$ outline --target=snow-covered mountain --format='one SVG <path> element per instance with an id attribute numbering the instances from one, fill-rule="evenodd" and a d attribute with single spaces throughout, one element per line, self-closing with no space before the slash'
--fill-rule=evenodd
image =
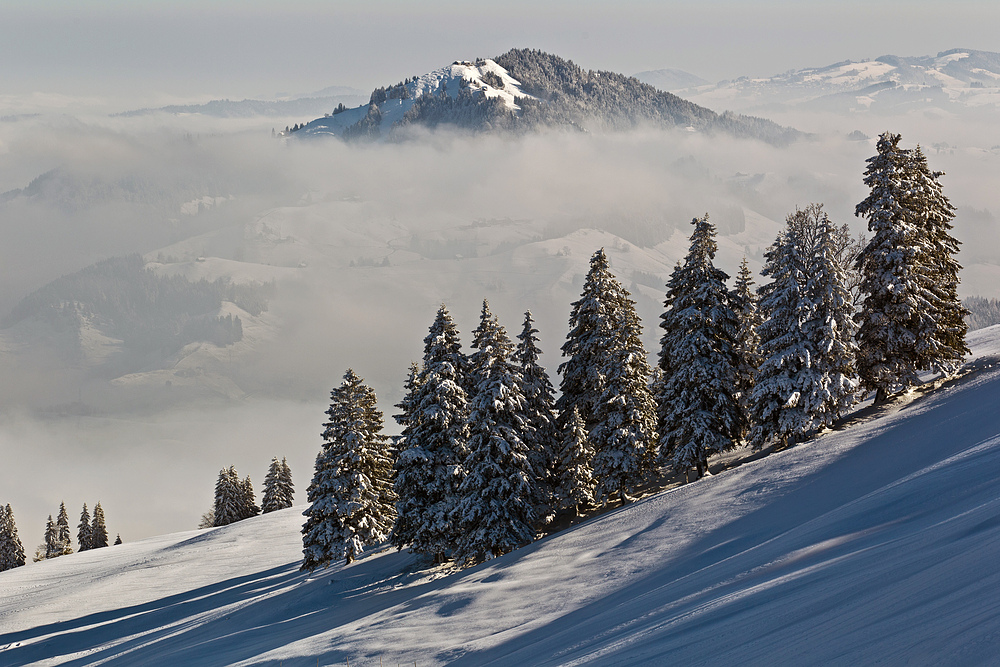
<path id="1" fill-rule="evenodd" d="M 743 451 L 712 460 L 713 475 L 609 512 L 487 563 L 460 572 L 437 568 L 391 549 L 375 549 L 349 566 L 338 565 L 310 574 L 300 573 L 302 506 L 218 528 L 185 532 L 66 556 L 0 573 L 0 663 L 6 666 L 36 665 L 416 665 L 594 665 L 951 664 L 992 664 L 1000 652 L 1000 575 L 993 566 L 1000 554 L 1000 412 L 1000 326 L 972 334 L 973 358 L 963 379 L 926 393 L 916 392 L 880 410 L 861 409 L 837 429 L 806 443 L 762 458 Z"/>
<path id="2" fill-rule="evenodd" d="M 758 138 L 779 145 L 795 140 L 801 134 L 764 119 L 730 114 L 720 115 L 634 78 L 607 71 L 584 70 L 571 61 L 538 50 L 514 49 L 494 59 L 455 61 L 452 65 L 373 91 L 369 103 L 353 109 L 342 107 L 295 130 L 298 136 L 333 135 L 350 139 L 399 137 L 415 128 L 433 128 L 443 125 L 481 132 L 522 132 L 543 127 L 570 128 L 583 131 L 632 129 L 643 126 L 687 128 L 694 131 Z"/>
<path id="3" fill-rule="evenodd" d="M 995 113 L 1000 100 L 1000 54 L 968 49 L 952 49 L 933 56 L 903 57 L 888 55 L 871 60 L 854 61 L 848 60 L 823 67 L 793 70 L 772 77 L 760 78 L 743 77 L 710 85 L 689 86 L 676 92 L 702 105 L 748 112 L 763 112 L 785 108 L 798 108 L 836 112 L 870 112 L 878 114 L 896 114 L 915 109 L 935 108 L 954 111 L 975 111 Z"/>

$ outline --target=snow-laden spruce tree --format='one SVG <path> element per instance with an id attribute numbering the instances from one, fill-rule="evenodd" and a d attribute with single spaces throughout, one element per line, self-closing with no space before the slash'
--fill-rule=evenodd
<path id="1" fill-rule="evenodd" d="M 56 540 L 61 552 L 59 555 L 65 555 L 73 552 L 71 530 L 67 511 L 62 501 L 56 521 L 56 529 L 57 533 Z"/>
<path id="2" fill-rule="evenodd" d="M 856 260 L 856 266 L 862 277 L 860 288 L 864 296 L 860 310 L 856 316 L 859 327 L 856 338 L 858 345 L 857 367 L 864 389 L 875 391 L 875 404 L 883 403 L 893 394 L 919 382 L 919 371 L 934 364 L 934 340 L 926 334 L 934 329 L 935 299 L 929 287 L 932 272 L 927 264 L 931 256 L 927 235 L 923 227 L 926 217 L 916 206 L 913 160 L 909 151 L 900 147 L 900 135 L 888 132 L 879 137 L 876 155 L 868 159 L 864 182 L 870 189 L 870 195 L 856 206 L 856 215 L 866 217 L 872 237 Z"/>
<path id="3" fill-rule="evenodd" d="M 853 301 L 849 290 L 846 269 L 841 263 L 838 254 L 837 229 L 820 207 L 796 213 L 808 216 L 813 209 L 817 218 L 818 232 L 808 258 L 805 294 L 810 308 L 808 318 L 802 325 L 802 330 L 814 355 L 812 362 L 815 373 L 809 403 L 814 428 L 820 429 L 829 427 L 856 403 L 859 383 L 855 367 L 857 348 L 854 338 L 856 327 L 853 317 Z"/>
<path id="4" fill-rule="evenodd" d="M 564 430 L 575 407 L 590 432 L 596 423 L 595 407 L 604 391 L 605 378 L 602 373 L 611 341 L 619 328 L 619 314 L 625 299 L 621 284 L 614 278 L 605 252 L 602 248 L 592 256 L 580 299 L 572 303 L 567 338 L 561 349 L 566 360 L 557 369 L 561 376 L 560 395 L 556 402 L 560 428 Z"/>
<path id="5" fill-rule="evenodd" d="M 243 504 L 244 498 L 243 488 L 234 465 L 220 470 L 215 490 L 214 515 L 214 526 L 225 526 L 242 519 L 244 510 Z"/>
<path id="6" fill-rule="evenodd" d="M 78 526 L 78 538 L 79 551 L 85 551 L 91 549 L 91 518 L 86 504 L 84 502 Z"/>
<path id="7" fill-rule="evenodd" d="M 116 534 L 116 538 L 113 544 L 116 546 L 119 545 L 123 544 L 123 542 L 120 536 L 120 534 Z"/>
<path id="8" fill-rule="evenodd" d="M 34 562 L 57 557 L 62 555 L 62 548 L 58 541 L 58 530 L 55 522 L 50 514 L 47 519 L 43 540 L 43 543 L 37 547 L 33 560 Z"/>
<path id="9" fill-rule="evenodd" d="M 593 407 L 595 423 L 590 432 L 590 441 L 594 449 L 593 472 L 595 481 L 594 496 L 596 504 L 606 504 L 615 498 L 625 505 L 656 468 L 656 403 L 648 385 L 652 374 L 641 339 L 641 322 L 627 290 L 618 285 L 617 309 L 612 316 L 613 326 L 610 330 L 600 371 L 604 389 Z"/>
<path id="10" fill-rule="evenodd" d="M 739 392 L 739 402 L 744 414 L 744 429 L 740 437 L 745 439 L 750 424 L 749 401 L 761 360 L 760 355 L 760 341 L 758 330 L 762 321 L 759 309 L 759 300 L 754 285 L 753 275 L 744 256 L 731 295 L 732 306 L 738 321 L 738 329 L 736 339 L 736 346 L 739 362 L 737 373 L 737 388 Z"/>
<path id="11" fill-rule="evenodd" d="M 521 332 L 517 337 L 518 341 L 512 357 L 520 372 L 520 385 L 525 401 L 523 416 L 527 424 L 526 439 L 529 450 L 528 456 L 533 468 L 539 496 L 546 507 L 542 508 L 542 516 L 548 517 L 550 511 L 553 480 L 552 476 L 556 461 L 556 451 L 560 444 L 555 415 L 555 392 L 545 368 L 539 364 L 540 350 L 537 345 L 538 337 L 530 311 L 526 311 Z"/>
<path id="12" fill-rule="evenodd" d="M 260 514 L 260 509 L 256 503 L 256 498 L 254 488 L 249 475 L 240 483 L 239 494 L 240 504 L 239 521 Z"/>
<path id="13" fill-rule="evenodd" d="M 579 516 L 581 512 L 594 504 L 593 492 L 595 483 L 593 473 L 594 450 L 590 443 L 586 427 L 575 407 L 572 412 L 558 453 L 554 475 L 554 502 L 556 509 L 564 509 L 572 511 L 575 516 Z"/>
<path id="14" fill-rule="evenodd" d="M 668 282 L 665 309 L 660 325 L 663 330 L 659 363 L 663 374 L 658 398 L 659 454 L 661 463 L 686 474 L 693 468 L 699 478 L 706 472 L 709 455 L 734 447 L 744 430 L 744 417 L 739 401 L 738 373 L 741 366 L 737 341 L 739 326 L 726 283 L 729 275 L 714 266 L 716 230 L 706 215 L 691 222 L 694 226 L 689 251 L 683 263 L 675 268 Z"/>
<path id="15" fill-rule="evenodd" d="M 394 486 L 397 497 L 397 518 L 390 537 L 392 543 L 399 548 L 409 546 L 412 552 L 434 556 L 436 562 L 444 562 L 448 553 L 456 546 L 459 535 L 453 520 L 453 510 L 458 488 L 464 477 L 461 463 L 467 454 L 468 434 L 468 397 L 460 382 L 468 362 L 461 352 L 457 329 L 445 306 L 441 306 L 424 342 L 425 350 L 420 376 L 415 381 L 407 419 L 395 468 Z"/>
<path id="16" fill-rule="evenodd" d="M 91 537 L 90 548 L 95 549 L 109 546 L 108 537 L 108 533 L 105 522 L 105 515 L 99 501 L 94 507 L 93 516 L 91 526 Z"/>
<path id="17" fill-rule="evenodd" d="M 939 179 L 943 172 L 931 172 L 922 149 L 918 146 L 910 153 L 907 168 L 910 189 L 907 195 L 907 207 L 917 215 L 917 227 L 925 241 L 924 277 L 928 286 L 931 310 L 930 316 L 923 319 L 924 328 L 920 333 L 921 349 L 927 357 L 926 369 L 950 376 L 958 369 L 969 350 L 965 342 L 968 326 L 965 318 L 969 313 L 958 296 L 959 272 L 962 268 L 956 258 L 961 243 L 951 235 L 954 208 L 943 192 Z"/>
<path id="18" fill-rule="evenodd" d="M 25 565 L 26 559 L 23 545 L 19 538 L 13 513 L 10 504 L 0 507 L 0 572 Z"/>
<path id="19" fill-rule="evenodd" d="M 475 353 L 471 357 L 471 375 L 479 381 L 470 406 L 468 453 L 463 463 L 465 477 L 459 489 L 453 518 L 460 535 L 455 553 L 458 561 L 474 562 L 502 555 L 530 542 L 534 537 L 534 525 L 540 500 L 526 440 L 532 431 L 524 416 L 526 402 L 521 390 L 520 368 L 509 359 L 514 346 L 484 300 L 480 323 L 474 334 Z"/>
<path id="20" fill-rule="evenodd" d="M 816 351 L 803 329 L 803 323 L 811 316 L 811 305 L 806 293 L 806 264 L 808 260 L 795 229 L 789 224 L 765 254 L 765 264 L 762 274 L 771 278 L 771 282 L 762 287 L 760 309 L 764 320 L 759 329 L 761 362 L 750 398 L 750 413 L 753 417 L 749 440 L 754 449 L 759 449 L 774 441 L 784 443 L 801 440 L 813 427 L 813 388 L 820 382 L 819 371 L 814 366 Z"/>
<path id="21" fill-rule="evenodd" d="M 292 507 L 294 490 L 292 483 L 290 469 L 285 458 L 279 462 L 276 457 L 273 457 L 264 481 L 264 491 L 261 506 L 262 514 Z"/>
<path id="22" fill-rule="evenodd" d="M 311 571 L 342 559 L 347 563 L 353 562 L 362 552 L 364 548 L 385 541 L 395 519 L 394 496 L 390 483 L 391 463 L 388 453 L 388 439 L 382 432 L 384 415 L 378 410 L 375 392 L 349 368 L 341 385 L 331 392 L 331 404 L 327 412 L 330 420 L 324 424 L 323 447 L 316 459 L 314 476 L 307 490 L 307 498 L 311 505 L 303 513 L 307 518 L 302 530 L 304 559 L 300 569 Z"/>

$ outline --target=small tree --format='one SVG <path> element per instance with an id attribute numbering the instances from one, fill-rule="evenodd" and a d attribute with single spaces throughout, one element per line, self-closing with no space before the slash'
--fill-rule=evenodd
<path id="1" fill-rule="evenodd" d="M 56 522 L 57 536 L 57 542 L 61 551 L 60 555 L 66 555 L 73 552 L 72 543 L 72 538 L 68 515 L 64 501 L 60 507 Z"/>
<path id="2" fill-rule="evenodd" d="M 19 539 L 13 513 L 10 504 L 0 507 L 0 572 L 25 565 L 26 560 L 23 545 Z"/>
<path id="3" fill-rule="evenodd" d="M 242 518 L 244 497 L 242 485 L 238 477 L 238 473 L 233 465 L 220 470 L 215 490 L 215 502 L 213 510 L 214 526 L 223 526 L 238 521 Z"/>
<path id="4" fill-rule="evenodd" d="M 330 421 L 325 424 L 323 448 L 317 457 L 314 476 L 306 492 L 310 505 L 303 514 L 308 518 L 302 529 L 304 561 L 300 569 L 311 571 L 341 558 L 350 563 L 360 555 L 364 547 L 382 542 L 388 535 L 395 517 L 394 498 L 390 483 L 391 462 L 388 455 L 388 439 L 382 433 L 383 417 L 377 406 L 375 393 L 352 370 L 348 370 L 341 386 L 331 391 L 331 405 L 327 412 Z"/>
<path id="5" fill-rule="evenodd" d="M 108 532 L 105 523 L 105 515 L 99 501 L 94 508 L 93 518 L 91 526 L 91 548 L 94 549 L 108 546 Z"/>
<path id="6" fill-rule="evenodd" d="M 537 334 L 530 311 L 525 311 L 522 331 L 517 337 L 519 341 L 512 357 L 520 372 L 520 387 L 525 400 L 523 414 L 527 425 L 526 436 L 529 460 L 532 466 L 539 497 L 545 506 L 551 505 L 553 476 L 556 465 L 556 451 L 559 445 L 558 430 L 555 417 L 555 391 L 545 369 L 539 363 L 540 350 L 537 345 Z M 548 518 L 548 507 L 538 508 Z"/>
<path id="7" fill-rule="evenodd" d="M 571 510 L 577 516 L 594 502 L 593 493 L 594 486 L 593 469 L 594 450 L 589 441 L 585 425 L 577 410 L 574 408 L 564 437 L 562 441 L 554 477 L 555 486 L 554 491 L 555 501 L 558 508 Z"/>
<path id="8" fill-rule="evenodd" d="M 256 504 L 256 498 L 252 482 L 249 475 L 240 484 L 240 506 L 239 521 L 260 514 L 260 509 Z"/>
<path id="9" fill-rule="evenodd" d="M 120 536 L 120 534 L 116 534 L 116 538 L 114 542 L 115 546 L 123 544 L 123 542 Z"/>
<path id="10" fill-rule="evenodd" d="M 85 551 L 91 549 L 91 518 L 86 503 L 84 503 L 80 518 L 80 522 L 78 525 L 78 537 L 79 551 Z"/>
<path id="11" fill-rule="evenodd" d="M 261 505 L 262 512 L 267 513 L 291 507 L 293 503 L 293 497 L 294 489 L 292 483 L 290 469 L 284 457 L 280 462 L 274 456 L 264 481 L 264 492 Z"/>

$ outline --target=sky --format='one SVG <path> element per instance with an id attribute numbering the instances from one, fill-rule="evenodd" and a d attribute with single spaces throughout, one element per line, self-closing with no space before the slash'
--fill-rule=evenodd
<path id="1" fill-rule="evenodd" d="M 84 4 L 59 0 L 6 0 L 0 25 L 1 95 L 37 93 L 123 97 L 154 102 L 206 97 L 269 97 L 281 93 L 305 93 L 337 84 L 366 90 L 441 66 L 457 58 L 494 57 L 513 47 L 539 48 L 569 58 L 588 68 L 634 73 L 659 68 L 679 68 L 712 81 L 743 76 L 767 76 L 794 69 L 885 55 L 926 55 L 957 47 L 1000 51 L 1000 3 L 967 0 L 948 3 L 917 1 L 769 2 L 710 0 L 703 2 L 547 2 L 461 3 L 450 0 L 418 3 L 381 0 L 370 2 L 319 2 L 145 1 L 96 0 Z"/>

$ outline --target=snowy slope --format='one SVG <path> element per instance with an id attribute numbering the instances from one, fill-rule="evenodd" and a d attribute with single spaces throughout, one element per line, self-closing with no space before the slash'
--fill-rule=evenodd
<path id="1" fill-rule="evenodd" d="M 336 566 L 311 576 L 298 573 L 300 507 L 217 529 L 170 535 L 32 565 L 0 574 L 0 662 L 4 664 L 280 665 L 473 664 L 913 664 L 990 664 L 1000 652 L 1000 575 L 994 566 L 1000 551 L 1000 414 L 999 327 L 971 336 L 977 357 L 964 380 L 881 410 L 860 412 L 848 426 L 804 445 L 735 467 L 699 481 L 618 509 L 479 567 L 455 573 L 425 569 L 410 555 L 384 550 L 346 567 Z"/>
<path id="2" fill-rule="evenodd" d="M 931 108 L 956 110 L 963 109 L 994 109 L 1000 102 L 1000 54 L 966 49 L 953 49 L 934 56 L 906 58 L 895 56 L 883 56 L 874 60 L 846 61 L 822 67 L 794 70 L 771 77 L 761 78 L 744 77 L 711 85 L 692 86 L 678 93 L 687 99 L 712 108 L 727 108 L 736 110 L 773 109 L 782 106 L 841 112 L 877 111 L 882 113 Z"/>
<path id="3" fill-rule="evenodd" d="M 477 93 L 489 98 L 500 97 L 508 109 L 516 112 L 519 108 L 515 102 L 515 97 L 532 97 L 520 90 L 520 83 L 510 76 L 505 69 L 490 59 L 475 61 L 456 61 L 450 65 L 416 77 L 404 84 L 407 96 L 389 99 L 378 106 L 382 116 L 381 127 L 390 128 L 412 107 L 416 98 L 428 94 L 443 94 L 456 99 L 463 86 L 467 86 Z M 301 131 L 303 135 L 317 136 L 328 135 L 340 136 L 347 129 L 368 115 L 370 104 L 365 104 L 327 117 L 317 119 L 305 125 Z M 488 83 L 483 77 L 491 74 L 500 78 L 504 85 L 500 87 Z"/>

